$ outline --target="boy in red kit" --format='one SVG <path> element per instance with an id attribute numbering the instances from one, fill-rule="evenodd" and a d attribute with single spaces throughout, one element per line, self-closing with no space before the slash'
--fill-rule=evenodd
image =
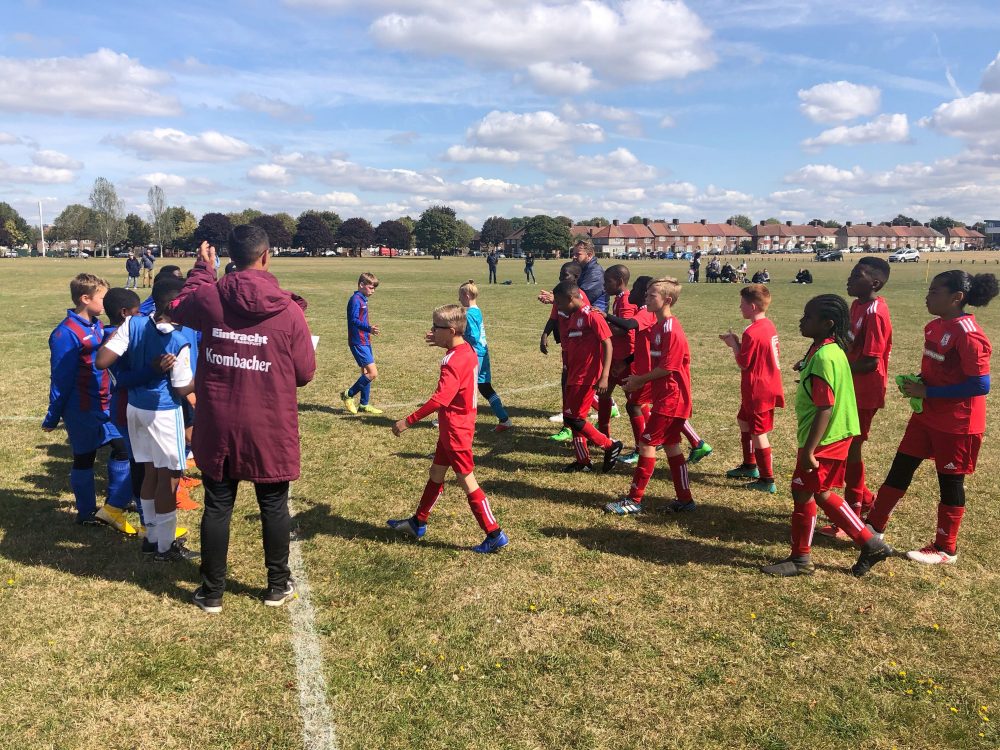
<path id="1" fill-rule="evenodd" d="M 857 515 L 864 518 L 870 510 L 874 499 L 865 482 L 865 467 L 862 457 L 863 444 L 867 439 L 875 413 L 884 406 L 888 374 L 888 362 L 892 344 L 892 325 L 886 300 L 878 295 L 889 278 L 890 266 L 885 260 L 875 257 L 864 257 L 856 264 L 847 281 L 847 293 L 855 299 L 851 307 L 850 345 L 847 354 L 851 366 L 858 408 L 860 433 L 852 442 L 847 460 L 845 498 Z M 821 534 L 847 540 L 847 535 L 832 523 L 819 529 Z"/>
<path id="2" fill-rule="evenodd" d="M 560 313 L 558 308 L 550 298 L 552 294 L 542 290 L 538 296 L 538 301 L 551 306 L 549 317 L 542 331 L 539 348 L 542 354 L 548 355 L 548 336 L 554 333 L 556 342 L 562 344 L 566 330 L 567 316 Z M 581 265 L 573 260 L 562 265 L 559 276 L 559 281 L 569 281 L 576 283 L 582 271 Z M 560 442 L 572 440 L 572 431 L 568 426 L 564 426 L 560 431 L 550 436 L 550 439 Z M 561 375 L 561 397 L 564 393 L 566 382 L 566 362 L 565 349 L 561 349 L 562 366 Z M 563 419 L 562 411 L 550 417 L 550 421 L 561 423 Z M 580 292 L 585 301 L 589 303 L 585 293 Z"/>
<path id="3" fill-rule="evenodd" d="M 655 467 L 657 446 L 665 445 L 677 498 L 665 508 L 671 512 L 693 511 L 696 507 L 689 486 L 686 460 L 680 446 L 684 423 L 691 414 L 690 357 L 689 345 L 679 322 L 672 312 L 682 287 L 674 278 L 664 278 L 649 283 L 646 295 L 646 308 L 657 317 L 652 326 L 639 337 L 648 341 L 651 371 L 641 373 L 637 370 L 625 381 L 626 392 L 638 392 L 649 383 L 652 411 L 641 436 L 638 460 L 629 493 L 606 505 L 604 511 L 620 515 L 640 513 L 642 499 Z M 639 340 L 636 344 L 637 350 L 646 343 Z"/>
<path id="4" fill-rule="evenodd" d="M 740 430 L 744 464 L 726 473 L 730 477 L 748 477 L 755 480 L 747 485 L 748 489 L 776 493 L 768 433 L 773 429 L 774 408 L 784 408 L 784 401 L 779 360 L 780 351 L 776 328 L 766 315 L 771 299 L 768 288 L 762 284 L 751 284 L 741 290 L 740 312 L 743 318 L 750 321 L 740 341 L 731 330 L 719 338 L 731 348 L 741 372 L 741 404 L 737 419 Z"/>
<path id="5" fill-rule="evenodd" d="M 622 386 L 630 374 L 634 351 L 635 334 L 633 329 L 617 327 L 612 330 L 612 358 L 608 392 L 599 396 L 598 411 L 598 430 L 610 438 L 610 425 L 612 409 L 612 393 L 616 385 Z M 619 320 L 627 321 L 635 317 L 639 307 L 631 301 L 628 289 L 630 274 L 628 267 L 619 264 L 609 267 L 604 273 L 604 288 L 609 302 L 607 314 Z"/>
<path id="6" fill-rule="evenodd" d="M 961 270 L 951 270 L 938 275 L 933 279 L 926 297 L 926 310 L 937 317 L 925 326 L 920 381 L 903 383 L 901 389 L 907 397 L 921 399 L 922 410 L 912 414 L 892 465 L 868 516 L 869 528 L 880 534 L 884 531 L 891 513 L 908 488 L 916 469 L 923 459 L 934 457 L 940 490 L 936 535 L 933 541 L 921 549 L 907 552 L 907 559 L 926 564 L 954 564 L 957 560 L 957 538 L 965 507 L 964 476 L 974 472 L 986 424 L 986 395 L 990 389 L 990 369 L 991 343 L 973 316 L 965 311 L 965 305 L 986 306 L 999 292 L 994 274 L 971 275 Z"/>
<path id="7" fill-rule="evenodd" d="M 595 390 L 600 397 L 607 393 L 612 359 L 611 332 L 603 316 L 586 302 L 580 289 L 574 282 L 562 281 L 553 290 L 554 303 L 560 314 L 566 316 L 566 330 L 562 343 L 566 368 L 566 384 L 564 389 L 563 408 L 564 423 L 572 430 L 576 460 L 565 467 L 563 472 L 593 471 L 588 440 L 604 450 L 603 471 L 607 472 L 613 467 L 624 445 L 619 441 L 613 441 L 587 421 Z"/>
<path id="8" fill-rule="evenodd" d="M 467 495 L 470 508 L 487 537 L 471 550 L 478 553 L 496 553 L 510 542 L 495 519 L 485 494 L 476 481 L 472 448 L 477 409 L 478 357 L 475 351 L 463 338 L 466 325 L 466 312 L 461 306 L 452 304 L 434 310 L 432 330 L 425 336 L 428 344 L 446 349 L 447 353 L 441 362 L 441 372 L 437 389 L 426 403 L 406 418 L 395 423 L 391 429 L 397 437 L 415 423 L 436 411 L 439 423 L 439 438 L 426 485 L 414 517 L 387 521 L 390 528 L 419 539 L 425 535 L 427 521 L 434 505 L 443 493 L 443 485 L 448 468 L 452 468 Z"/>
<path id="9" fill-rule="evenodd" d="M 837 295 L 828 294 L 815 297 L 806 304 L 799 326 L 801 334 L 813 341 L 805 356 L 794 368 L 801 373 L 795 402 L 798 453 L 791 486 L 794 505 L 791 522 L 792 549 L 789 558 L 760 568 L 765 574 L 781 577 L 811 575 L 816 571 L 810 553 L 818 506 L 843 529 L 847 530 L 855 544 L 862 548 L 861 558 L 852 570 L 858 576 L 857 568 L 863 561 L 868 567 L 895 554 L 893 549 L 863 524 L 841 497 L 831 490 L 843 486 L 846 457 L 852 440 L 859 432 L 852 377 L 846 355 L 850 316 L 846 302 Z"/>

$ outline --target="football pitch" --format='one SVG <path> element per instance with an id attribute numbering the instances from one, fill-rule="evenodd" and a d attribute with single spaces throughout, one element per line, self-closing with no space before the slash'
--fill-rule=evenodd
<path id="1" fill-rule="evenodd" d="M 488 287 L 483 259 L 323 259 L 275 259 L 272 269 L 284 287 L 306 297 L 312 333 L 320 336 L 316 380 L 299 391 L 303 477 L 292 486 L 297 546 L 309 583 L 308 598 L 273 612 L 258 600 L 265 581 L 256 502 L 245 484 L 234 515 L 224 614 L 209 618 L 189 602 L 198 580 L 196 563 L 154 567 L 141 559 L 138 542 L 108 529 L 75 526 L 68 480 L 71 457 L 64 430 L 41 431 L 48 396 L 48 334 L 69 306 L 68 279 L 83 270 L 124 285 L 122 260 L 0 260 L 1 338 L 6 373 L 0 394 L 0 748 L 26 750 L 339 748 L 769 748 L 996 748 L 1000 739 L 1000 539 L 998 409 L 993 395 L 977 474 L 967 480 L 968 504 L 956 567 L 931 568 L 892 558 L 859 581 L 847 572 L 857 553 L 851 545 L 816 537 L 814 577 L 774 580 L 757 569 L 788 554 L 795 433 L 793 409 L 778 410 L 772 441 L 779 494 L 749 493 L 723 473 L 741 462 L 738 431 L 739 373 L 718 333 L 742 330 L 737 285 L 685 284 L 676 312 L 691 343 L 695 426 L 715 452 L 690 470 L 696 513 L 609 518 L 600 507 L 628 489 L 632 471 L 563 475 L 573 448 L 547 439 L 560 406 L 558 349 L 541 356 L 537 342 L 548 311 L 534 296 L 555 283 L 560 261 L 536 262 L 537 286 L 524 285 L 520 260 L 501 260 L 498 277 L 515 283 Z M 481 401 L 475 447 L 477 476 L 512 544 L 501 554 L 483 557 L 466 551 L 483 537 L 452 474 L 420 543 L 394 537 L 384 520 L 410 515 L 424 485 L 437 434 L 429 419 L 395 439 L 389 428 L 433 392 L 442 351 L 423 344 L 435 306 L 457 301 L 458 285 L 471 277 L 479 283 L 495 384 L 517 427 L 497 435 L 488 405 Z M 753 258 L 750 270 L 766 265 L 772 276 L 772 317 L 780 335 L 786 401 L 792 405 L 796 378 L 790 367 L 808 348 L 796 325 L 810 296 L 843 290 L 851 264 Z M 379 376 L 372 398 L 385 416 L 351 416 L 336 395 L 358 378 L 345 336 L 345 306 L 363 270 L 373 271 L 382 282 L 370 303 Z M 886 291 L 894 326 L 890 375 L 918 371 L 922 347 L 926 264 L 894 266 Z M 886 537 L 898 550 L 918 549 L 933 538 L 938 492 L 933 466 L 925 462 L 891 521 Z M 878 489 L 903 433 L 910 406 L 892 387 L 865 450 L 870 488 Z M 1000 273 L 993 255 L 931 255 L 930 274 L 952 267 Z M 632 274 L 687 276 L 684 261 L 628 262 Z M 662 457 L 647 494 L 654 505 L 673 496 L 669 472 Z M 1000 303 L 971 311 L 1000 346 Z M 200 511 L 180 514 L 197 550 Z M 631 430 L 625 417 L 612 421 L 613 435 L 631 445 Z M 816 279 L 811 287 L 788 283 L 807 262 Z M 98 492 L 103 488 L 103 451 L 98 461 Z M 311 619 L 291 610 L 311 605 Z"/>

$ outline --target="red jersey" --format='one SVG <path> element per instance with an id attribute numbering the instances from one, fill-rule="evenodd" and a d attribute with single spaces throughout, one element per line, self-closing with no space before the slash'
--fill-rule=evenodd
<path id="1" fill-rule="evenodd" d="M 557 320 L 560 341 L 562 346 L 565 346 L 565 337 L 568 330 L 569 316 L 559 311 L 554 302 L 551 307 L 550 320 Z M 585 306 L 589 306 L 590 302 L 585 292 L 581 288 L 580 294 Z"/>
<path id="2" fill-rule="evenodd" d="M 582 385 L 592 386 L 599 380 L 602 362 L 602 341 L 611 338 L 610 328 L 602 315 L 587 304 L 572 314 L 567 320 L 567 332 L 562 342 L 563 351 L 565 352 L 567 372 L 566 386 Z"/>
<path id="3" fill-rule="evenodd" d="M 946 386 L 964 382 L 968 377 L 986 375 L 990 372 L 991 343 L 972 315 L 966 314 L 951 320 L 936 319 L 929 322 L 924 328 L 925 338 L 920 375 L 927 386 Z M 912 418 L 927 427 L 946 433 L 979 435 L 985 432 L 986 412 L 985 395 L 960 398 L 924 398 L 922 414 L 913 414 Z"/>
<path id="4" fill-rule="evenodd" d="M 878 409 L 884 406 L 888 372 L 888 364 L 892 343 L 892 327 L 890 315 L 885 299 L 879 296 L 872 302 L 853 301 L 850 312 L 851 324 L 849 336 L 850 346 L 847 352 L 848 361 L 852 364 L 863 357 L 873 357 L 877 359 L 876 369 L 869 373 L 853 374 L 853 379 L 858 409 Z"/>
<path id="5" fill-rule="evenodd" d="M 692 410 L 690 375 L 690 352 L 689 345 L 680 323 L 676 317 L 670 317 L 662 321 L 656 320 L 650 330 L 650 354 L 652 369 L 661 368 L 668 371 L 667 376 L 650 381 L 652 389 L 653 412 L 660 415 L 687 419 L 691 416 Z"/>
<path id="6" fill-rule="evenodd" d="M 440 376 L 436 390 L 425 404 L 406 418 L 407 425 L 412 425 L 434 411 L 438 413 L 440 435 L 454 445 L 471 444 L 477 413 L 477 403 L 478 357 L 474 349 L 467 343 L 463 343 L 449 350 L 441 361 Z"/>
<path id="7" fill-rule="evenodd" d="M 765 317 L 752 323 L 743 331 L 739 353 L 736 358 L 737 363 L 741 368 L 741 404 L 751 412 L 757 414 L 766 412 L 785 405 L 779 360 L 779 343 L 776 329 L 772 321 Z"/>
<path id="8" fill-rule="evenodd" d="M 635 331 L 630 329 L 620 334 L 614 334 L 612 338 L 613 352 L 612 357 L 614 361 L 623 361 L 634 352 Z M 612 314 L 623 319 L 630 319 L 634 317 L 640 308 L 629 301 L 627 291 L 622 291 L 613 298 L 611 309 Z"/>
<path id="9" fill-rule="evenodd" d="M 636 313 L 635 317 L 638 327 L 635 331 L 634 356 L 631 371 L 633 375 L 642 375 L 652 371 L 652 366 L 650 356 L 650 346 L 652 337 L 651 328 L 656 322 L 656 316 L 643 305 Z"/>

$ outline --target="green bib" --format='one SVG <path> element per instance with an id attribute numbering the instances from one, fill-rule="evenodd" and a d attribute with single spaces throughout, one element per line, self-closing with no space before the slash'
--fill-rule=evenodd
<path id="1" fill-rule="evenodd" d="M 805 364 L 800 373 L 800 379 L 796 395 L 795 408 L 797 420 L 797 440 L 799 448 L 803 448 L 807 440 L 813 421 L 818 410 L 812 400 L 810 381 L 811 376 L 821 377 L 833 390 L 835 402 L 832 408 L 831 420 L 819 444 L 826 445 L 861 434 L 852 376 L 849 363 L 843 350 L 836 343 L 829 343 L 820 347 Z"/>

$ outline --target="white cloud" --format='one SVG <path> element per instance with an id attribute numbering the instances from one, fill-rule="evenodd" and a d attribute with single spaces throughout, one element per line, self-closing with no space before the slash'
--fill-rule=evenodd
<path id="1" fill-rule="evenodd" d="M 268 184 L 283 185 L 289 184 L 292 180 L 285 166 L 275 164 L 261 164 L 253 167 L 248 171 L 247 176 L 250 181 Z"/>
<path id="2" fill-rule="evenodd" d="M 105 140 L 125 150 L 132 151 L 141 159 L 151 160 L 158 159 L 194 162 L 221 162 L 239 159 L 252 155 L 255 151 L 248 143 L 231 136 L 214 131 L 206 131 L 196 135 L 191 135 L 179 130 L 170 128 L 158 128 L 153 130 L 137 131 L 121 136 L 109 136 Z"/>
<path id="3" fill-rule="evenodd" d="M 920 124 L 947 135 L 957 137 L 974 144 L 1000 144 L 1000 93 L 977 92 L 969 96 L 956 99 L 938 106 L 930 117 L 921 120 Z"/>
<path id="4" fill-rule="evenodd" d="M 607 0 L 518 1 L 480 0 L 458 4 L 442 2 L 421 3 L 407 2 L 383 3 L 379 6 L 392 11 L 376 19 L 369 31 L 385 47 L 433 56 L 456 56 L 475 64 L 524 71 L 530 80 L 545 92 L 579 93 L 595 85 L 598 79 L 621 83 L 648 82 L 684 77 L 712 66 L 716 58 L 709 41 L 712 34 L 699 17 L 680 0 L 624 0 L 613 4 Z M 297 4 L 332 6 L 316 0 L 298 0 Z"/>
<path id="5" fill-rule="evenodd" d="M 468 195 L 477 200 L 496 200 L 516 198 L 523 198 L 538 191 L 537 189 L 523 186 L 515 183 L 510 183 L 500 179 L 492 178 L 475 177 L 461 182 L 462 186 L 468 191 Z"/>
<path id="6" fill-rule="evenodd" d="M 675 118 L 669 115 L 665 115 L 660 119 L 659 123 L 659 127 L 666 129 L 667 128 L 673 128 L 676 124 Z"/>
<path id="7" fill-rule="evenodd" d="M 480 162 L 513 163 L 520 161 L 522 157 L 519 152 L 506 149 L 498 149 L 479 146 L 471 147 L 459 145 L 455 145 L 448 148 L 442 158 L 447 161 L 458 162 Z"/>
<path id="8" fill-rule="evenodd" d="M 19 137 L 7 132 L 0 132 L 0 145 L 11 145 L 20 144 L 21 140 Z"/>
<path id="9" fill-rule="evenodd" d="M 855 167 L 853 171 L 841 169 L 831 165 L 809 164 L 784 177 L 786 182 L 807 184 L 814 183 L 848 183 L 857 180 L 862 174 L 860 168 Z"/>
<path id="10" fill-rule="evenodd" d="M 103 118 L 131 116 L 163 116 L 180 114 L 181 109 L 177 100 L 156 90 L 171 82 L 171 77 L 165 73 L 148 68 L 126 55 L 102 48 L 96 52 L 77 58 L 65 57 L 28 59 L 0 58 L 0 110 L 49 114 L 71 114 Z"/>
<path id="11" fill-rule="evenodd" d="M 569 157 L 558 155 L 546 157 L 540 168 L 548 174 L 560 177 L 574 185 L 612 189 L 632 187 L 655 178 L 657 170 L 650 165 L 644 164 L 626 148 L 622 147 L 605 154 Z"/>
<path id="12" fill-rule="evenodd" d="M 548 111 L 540 111 L 524 113 L 505 112 L 493 110 L 467 131 L 467 138 L 470 143 L 489 147 L 532 152 L 546 152 L 578 143 L 600 143 L 605 137 L 603 129 L 598 125 L 591 123 L 571 123 Z"/>
<path id="13" fill-rule="evenodd" d="M 842 122 L 862 116 L 870 116 L 879 110 L 881 93 L 877 87 L 855 84 L 843 80 L 819 84 L 808 89 L 799 90 L 800 111 L 815 122 Z"/>
<path id="14" fill-rule="evenodd" d="M 882 114 L 870 122 L 852 126 L 838 126 L 824 131 L 814 138 L 809 138 L 802 142 L 803 147 L 810 150 L 837 145 L 854 145 L 870 143 L 906 143 L 909 139 L 909 126 L 906 114 Z"/>
<path id="15" fill-rule="evenodd" d="M 32 162 L 38 166 L 59 169 L 79 170 L 83 168 L 83 163 L 67 155 L 57 151 L 51 150 L 36 150 L 31 155 Z"/>
<path id="16" fill-rule="evenodd" d="M 980 88 L 984 91 L 990 93 L 1000 93 L 1000 52 L 997 57 L 988 65 L 983 74 Z"/>
<path id="17" fill-rule="evenodd" d="M 61 168 L 54 168 L 43 166 L 12 166 L 0 160 L 0 182 L 43 184 L 62 184 L 72 182 L 76 176 L 72 170 Z"/>
<path id="18" fill-rule="evenodd" d="M 697 196 L 699 190 L 693 183 L 687 182 L 674 182 L 655 185 L 648 191 L 652 196 L 661 197 L 680 198 L 686 200 L 690 200 Z"/>
<path id="19" fill-rule="evenodd" d="M 158 185 L 165 190 L 183 190 L 189 193 L 208 193 L 217 189 L 217 185 L 211 180 L 204 178 L 187 178 L 180 175 L 158 172 L 139 175 L 131 184 L 135 187 L 143 189 Z"/>
<path id="20" fill-rule="evenodd" d="M 309 191 L 294 192 L 282 191 L 275 192 L 265 191 L 258 191 L 255 195 L 255 199 L 265 207 L 277 210 L 289 210 L 298 211 L 308 209 L 335 210 L 360 206 L 361 202 L 356 194 L 349 192 L 334 192 L 319 194 Z"/>
<path id="21" fill-rule="evenodd" d="M 345 185 L 362 190 L 437 195 L 443 193 L 446 187 L 445 181 L 436 175 L 429 175 L 406 169 L 386 169 L 367 167 L 333 156 L 325 156 L 313 153 L 293 153 L 274 155 L 273 162 L 287 168 L 291 175 L 306 175 L 332 185 Z"/>
<path id="22" fill-rule="evenodd" d="M 242 92 L 235 97 L 234 103 L 245 109 L 269 115 L 276 118 L 296 120 L 311 119 L 307 113 L 300 107 L 296 106 L 277 98 L 273 98 L 250 92 Z"/>

